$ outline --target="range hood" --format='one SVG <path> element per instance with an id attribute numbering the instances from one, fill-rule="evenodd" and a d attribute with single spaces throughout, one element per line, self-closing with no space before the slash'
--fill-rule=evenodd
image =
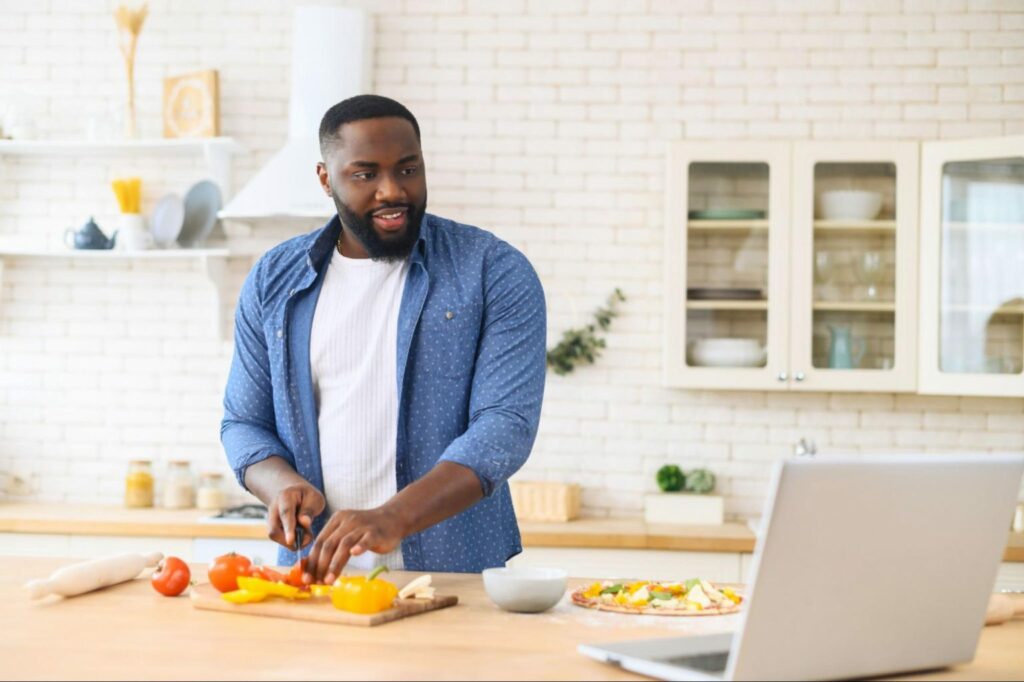
<path id="1" fill-rule="evenodd" d="M 329 107 L 348 97 L 369 92 L 373 34 L 370 15 L 360 9 L 319 6 L 296 7 L 294 18 L 288 136 L 284 147 L 276 153 L 218 214 L 219 218 L 240 220 L 262 218 L 328 218 L 336 213 L 335 205 L 324 193 L 316 179 L 315 167 L 320 158 L 318 131 L 321 118 Z"/>

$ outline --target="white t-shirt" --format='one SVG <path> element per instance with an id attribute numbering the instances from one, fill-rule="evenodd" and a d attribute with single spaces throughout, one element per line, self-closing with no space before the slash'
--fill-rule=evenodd
<path id="1" fill-rule="evenodd" d="M 368 509 L 384 504 L 397 493 L 396 455 L 398 399 L 396 375 L 397 323 L 402 294 L 408 270 L 408 260 L 389 263 L 343 257 L 335 248 L 319 297 L 313 321 L 310 345 L 311 369 L 318 414 L 321 459 L 328 512 L 333 513 L 340 509 Z M 402 569 L 401 547 L 381 557 L 371 552 L 350 559 L 349 566 L 366 569 L 385 562 L 389 569 Z"/>

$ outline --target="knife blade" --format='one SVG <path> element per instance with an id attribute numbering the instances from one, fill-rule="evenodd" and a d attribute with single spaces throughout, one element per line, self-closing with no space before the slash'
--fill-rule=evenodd
<path id="1" fill-rule="evenodd" d="M 295 549 L 296 553 L 300 553 L 302 547 L 304 536 L 304 528 L 300 525 L 296 525 L 295 534 Z M 299 558 L 301 559 L 301 553 Z"/>

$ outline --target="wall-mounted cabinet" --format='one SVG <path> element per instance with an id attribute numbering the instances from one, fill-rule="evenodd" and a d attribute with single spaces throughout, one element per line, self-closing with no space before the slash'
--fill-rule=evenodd
<path id="1" fill-rule="evenodd" d="M 693 388 L 838 391 L 914 391 L 916 378 L 917 268 L 916 254 L 918 155 L 915 143 L 765 142 L 676 142 L 670 155 L 666 212 L 665 378 L 668 385 Z"/>
<path id="2" fill-rule="evenodd" d="M 696 142 L 675 145 L 670 160 L 665 214 L 669 225 L 666 235 L 665 286 L 666 343 L 663 357 L 667 382 L 673 386 L 774 389 L 786 384 L 789 350 L 790 174 L 791 152 L 787 144 L 746 142 L 735 144 Z"/>
<path id="3" fill-rule="evenodd" d="M 1024 136 L 923 143 L 921 157 L 921 201 L 920 346 L 919 383 L 922 394 L 1024 396 Z"/>

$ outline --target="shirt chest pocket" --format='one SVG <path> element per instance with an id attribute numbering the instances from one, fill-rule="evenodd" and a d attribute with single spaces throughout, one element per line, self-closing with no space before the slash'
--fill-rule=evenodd
<path id="1" fill-rule="evenodd" d="M 481 325 L 481 308 L 472 305 L 459 307 L 439 305 L 426 307 L 420 320 L 417 347 L 416 368 L 429 376 L 463 379 L 471 375 L 474 366 Z"/>

